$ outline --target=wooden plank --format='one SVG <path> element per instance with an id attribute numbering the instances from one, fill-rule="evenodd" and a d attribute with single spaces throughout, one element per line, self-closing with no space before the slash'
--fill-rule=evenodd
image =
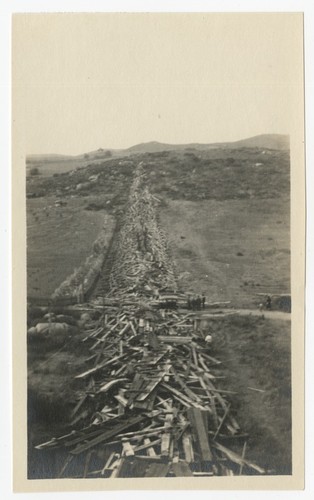
<path id="1" fill-rule="evenodd" d="M 130 395 L 128 399 L 128 406 L 130 406 L 137 395 L 141 388 L 145 383 L 145 381 L 144 377 L 137 372 L 134 377 L 132 384 L 129 390 L 127 391 Z"/>
<path id="2" fill-rule="evenodd" d="M 192 346 L 191 349 L 193 357 L 194 363 L 197 368 L 199 368 L 198 363 L 197 354 L 194 346 Z"/>
<path id="3" fill-rule="evenodd" d="M 104 342 L 107 337 L 112 333 L 114 329 L 118 326 L 119 322 L 117 322 L 100 338 L 96 341 L 96 343 L 91 346 L 90 350 L 94 350 L 99 344 Z"/>
<path id="4" fill-rule="evenodd" d="M 228 405 L 227 404 L 218 391 L 217 393 L 216 391 L 215 396 L 216 398 L 219 402 L 224 410 L 226 410 Z M 239 431 L 240 429 L 240 427 L 234 417 L 233 418 L 231 414 L 229 414 L 228 417 L 231 423 L 235 430 L 235 431 Z M 212 383 L 208 378 L 206 372 L 203 376 L 207 378 L 207 383 L 210 389 L 215 390 L 216 390 Z"/>
<path id="5" fill-rule="evenodd" d="M 104 475 L 106 470 L 108 470 L 110 465 L 111 464 L 113 460 L 116 455 L 115 451 L 114 453 L 113 451 L 110 455 L 103 468 L 101 471 L 101 475 Z"/>
<path id="6" fill-rule="evenodd" d="M 93 447 L 109 439 L 114 436 L 118 435 L 120 432 L 141 422 L 145 419 L 141 415 L 133 418 L 116 425 L 113 429 L 110 429 L 86 443 L 84 443 L 71 450 L 70 454 L 76 455 L 88 450 Z"/>
<path id="7" fill-rule="evenodd" d="M 185 401 L 185 405 L 192 406 L 196 407 L 200 409 L 204 409 L 201 405 L 194 401 L 189 398 L 176 389 L 164 382 L 163 381 L 162 386 L 167 389 L 169 389 L 167 390 L 173 393 L 173 394 L 181 399 L 181 401 Z"/>
<path id="8" fill-rule="evenodd" d="M 134 450 L 130 442 L 131 441 L 126 440 L 122 440 L 123 455 L 127 456 L 125 457 L 134 456 Z"/>
<path id="9" fill-rule="evenodd" d="M 185 431 L 182 438 L 182 442 L 185 455 L 185 459 L 187 463 L 195 462 L 194 461 L 194 452 L 192 442 L 192 438 L 190 432 L 186 431 Z"/>
<path id="10" fill-rule="evenodd" d="M 198 447 L 203 461 L 212 461 L 213 457 L 209 445 L 208 435 L 206 431 L 203 418 L 200 410 L 196 408 L 192 408 L 188 410 L 188 417 L 197 439 Z"/>
<path id="11" fill-rule="evenodd" d="M 130 321 L 130 326 L 134 335 L 137 336 L 137 331 L 136 331 L 132 321 Z"/>
<path id="12" fill-rule="evenodd" d="M 154 446 L 158 445 L 161 443 L 161 439 L 159 439 L 152 441 L 148 438 L 144 438 L 144 444 L 136 447 L 135 450 L 135 452 L 141 451 L 146 449 L 149 456 L 154 457 L 156 456 L 156 453 L 154 449 Z"/>
<path id="13" fill-rule="evenodd" d="M 120 477 L 120 472 L 125 462 L 125 460 L 124 458 L 120 458 L 114 465 L 113 467 L 113 471 L 110 477 L 111 478 Z"/>
<path id="14" fill-rule="evenodd" d="M 145 429 L 138 431 L 131 432 L 127 433 L 122 433 L 117 436 L 118 437 L 130 437 L 135 436 L 133 437 L 144 436 L 149 436 L 156 435 L 160 434 L 160 431 L 164 431 L 165 427 L 163 426 L 154 427 L 151 425 Z"/>
<path id="15" fill-rule="evenodd" d="M 122 394 L 117 394 L 119 395 L 115 395 L 114 397 L 124 408 L 128 405 L 128 401 L 127 400 Z"/>
<path id="16" fill-rule="evenodd" d="M 223 417 L 221 419 L 218 427 L 213 438 L 214 441 L 218 435 L 227 416 L 229 412 L 230 406 L 231 406 L 229 403 L 225 410 Z"/>
<path id="17" fill-rule="evenodd" d="M 173 375 L 178 384 L 180 385 L 188 397 L 189 397 L 193 400 L 200 403 L 202 402 L 201 398 L 196 395 L 193 391 L 188 388 L 186 384 L 181 378 L 172 366 L 171 372 Z"/>
<path id="18" fill-rule="evenodd" d="M 73 418 L 80 408 L 87 398 L 88 397 L 87 394 L 84 394 L 80 399 L 75 407 L 72 411 L 71 414 L 71 418 Z"/>
<path id="19" fill-rule="evenodd" d="M 84 470 L 83 474 L 83 478 L 86 478 L 88 474 L 89 466 L 90 462 L 93 452 L 93 450 L 92 450 L 87 453 L 87 455 Z"/>
<path id="20" fill-rule="evenodd" d="M 127 352 L 126 354 L 115 356 L 114 358 L 107 360 L 99 365 L 96 366 L 76 376 L 75 375 L 75 379 L 85 378 L 89 375 L 98 371 L 116 362 L 121 360 L 127 356 Z"/>
<path id="21" fill-rule="evenodd" d="M 238 464 L 239 465 L 245 465 L 260 473 L 260 474 L 264 474 L 265 470 L 262 468 L 253 463 L 248 461 L 229 449 L 222 445 L 216 442 L 213 446 L 217 449 L 223 453 L 233 462 Z"/>
<path id="22" fill-rule="evenodd" d="M 216 428 L 218 427 L 218 419 L 215 402 L 214 397 L 207 388 L 207 387 L 202 377 L 198 377 L 201 387 L 204 389 L 210 402 L 210 405 L 214 421 Z"/>
<path id="23" fill-rule="evenodd" d="M 160 342 L 167 343 L 188 344 L 191 342 L 191 337 L 175 336 L 158 336 L 158 340 L 159 338 Z"/>
<path id="24" fill-rule="evenodd" d="M 130 322 L 129 322 L 120 330 L 122 331 L 118 332 L 118 335 L 121 336 L 130 328 Z"/>
<path id="25" fill-rule="evenodd" d="M 114 386 L 124 381 L 126 381 L 129 379 L 125 378 L 118 378 L 120 379 L 112 380 L 101 386 L 98 392 L 106 392 L 112 388 Z"/>
<path id="26" fill-rule="evenodd" d="M 189 477 L 193 476 L 193 474 L 188 464 L 189 463 L 187 463 L 183 461 L 179 461 L 178 463 L 173 463 L 172 465 L 172 469 L 176 477 Z"/>
<path id="27" fill-rule="evenodd" d="M 169 468 L 169 464 L 165 463 L 150 463 L 147 468 L 146 470 L 145 477 L 164 477 L 167 475 Z"/>
<path id="28" fill-rule="evenodd" d="M 241 457 L 242 461 L 244 460 L 246 451 L 247 441 L 245 441 L 243 447 Z M 239 473 L 239 475 L 242 475 L 243 467 L 243 462 L 240 466 Z"/>
<path id="29" fill-rule="evenodd" d="M 165 432 L 162 434 L 161 441 L 161 455 L 164 457 L 169 455 L 169 451 L 170 443 L 171 436 L 169 432 Z"/>
<path id="30" fill-rule="evenodd" d="M 132 408 L 142 409 L 148 411 L 153 411 L 156 397 L 157 392 L 157 388 L 155 388 L 144 401 L 138 401 L 136 399 L 133 403 Z"/>
<path id="31" fill-rule="evenodd" d="M 136 397 L 136 401 L 144 401 L 161 381 L 163 378 L 165 374 L 165 372 L 164 372 L 157 377 L 155 377 L 148 382 L 147 386 L 143 389 L 143 393 Z"/>
<path id="32" fill-rule="evenodd" d="M 222 362 L 211 356 L 207 353 L 204 353 L 203 351 L 202 356 L 206 358 L 210 361 L 217 365 L 220 365 Z"/>
<path id="33" fill-rule="evenodd" d="M 150 347 L 154 350 L 158 350 L 160 347 L 160 343 L 156 335 L 153 331 L 149 332 L 148 333 L 148 342 Z"/>

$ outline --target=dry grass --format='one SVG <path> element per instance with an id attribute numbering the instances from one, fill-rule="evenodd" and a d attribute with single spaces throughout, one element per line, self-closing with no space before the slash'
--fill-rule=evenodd
<path id="1" fill-rule="evenodd" d="M 28 297 L 49 297 L 65 278 L 72 273 L 75 267 L 79 267 L 85 260 L 92 250 L 92 246 L 102 228 L 105 226 L 108 244 L 111 238 L 114 226 L 114 218 L 103 211 L 87 211 L 83 209 L 87 201 L 80 198 L 68 199 L 68 205 L 63 207 L 54 207 L 55 197 L 44 197 L 37 199 L 29 199 L 27 205 L 28 222 L 27 257 L 28 285 Z M 47 212 L 43 210 L 47 207 Z"/>
<path id="2" fill-rule="evenodd" d="M 231 301 L 235 307 L 252 307 L 259 303 L 260 299 L 257 294 L 265 292 L 278 293 L 290 293 L 290 277 L 289 206 L 287 201 L 274 199 L 264 200 L 255 199 L 253 200 L 206 200 L 199 202 L 176 200 L 167 200 L 167 206 L 161 209 L 160 222 L 167 234 L 178 274 L 187 273 L 181 283 L 182 288 L 187 287 L 196 292 L 205 292 L 209 301 Z"/>
<path id="3" fill-rule="evenodd" d="M 228 397 L 232 404 L 241 428 L 249 434 L 248 445 L 248 456 L 256 462 L 277 474 L 291 474 L 291 344 L 290 323 L 286 321 L 263 319 L 259 317 L 249 317 L 234 316 L 214 322 L 210 325 L 214 341 L 212 354 L 223 361 L 222 373 L 225 378 L 220 380 L 220 384 L 223 388 L 234 391 L 238 394 Z"/>

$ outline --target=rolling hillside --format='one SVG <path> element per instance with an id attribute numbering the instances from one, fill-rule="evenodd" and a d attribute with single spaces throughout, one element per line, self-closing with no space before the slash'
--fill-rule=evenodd
<path id="1" fill-rule="evenodd" d="M 289 150 L 289 136 L 278 134 L 264 134 L 234 142 L 199 144 L 201 143 L 178 144 L 170 144 L 153 141 L 145 143 L 141 143 L 125 149 L 106 149 L 100 148 L 97 150 L 74 156 L 57 154 L 45 154 L 27 155 L 26 160 L 27 167 L 35 164 L 43 167 L 47 164 L 52 163 L 63 163 L 67 161 L 87 161 L 107 158 L 111 156 L 124 156 L 133 154 L 156 153 L 164 151 L 186 150 L 190 149 L 197 150 L 205 150 L 218 148 L 231 149 L 244 148 L 242 147 L 253 148 Z"/>

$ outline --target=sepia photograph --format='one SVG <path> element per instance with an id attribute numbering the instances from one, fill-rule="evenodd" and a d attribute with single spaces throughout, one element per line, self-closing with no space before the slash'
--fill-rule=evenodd
<path id="1" fill-rule="evenodd" d="M 12 23 L 13 167 L 19 196 L 13 204 L 14 217 L 23 221 L 15 236 L 15 245 L 25 269 L 16 288 L 22 313 L 14 322 L 15 451 L 16 478 L 23 476 L 38 492 L 48 479 L 50 492 L 62 480 L 99 489 L 144 487 L 149 478 L 172 489 L 176 479 L 192 488 L 208 489 L 229 483 L 241 488 L 250 481 L 272 480 L 302 478 L 302 403 L 303 385 L 294 368 L 302 374 L 304 259 L 303 17 L 301 13 L 73 13 L 40 14 L 14 14 Z"/>

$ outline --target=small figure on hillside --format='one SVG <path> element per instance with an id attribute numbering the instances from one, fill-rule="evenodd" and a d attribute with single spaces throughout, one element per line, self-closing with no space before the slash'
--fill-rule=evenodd
<path id="1" fill-rule="evenodd" d="M 266 309 L 269 310 L 270 310 L 272 305 L 271 301 L 271 297 L 268 295 L 266 299 Z"/>

